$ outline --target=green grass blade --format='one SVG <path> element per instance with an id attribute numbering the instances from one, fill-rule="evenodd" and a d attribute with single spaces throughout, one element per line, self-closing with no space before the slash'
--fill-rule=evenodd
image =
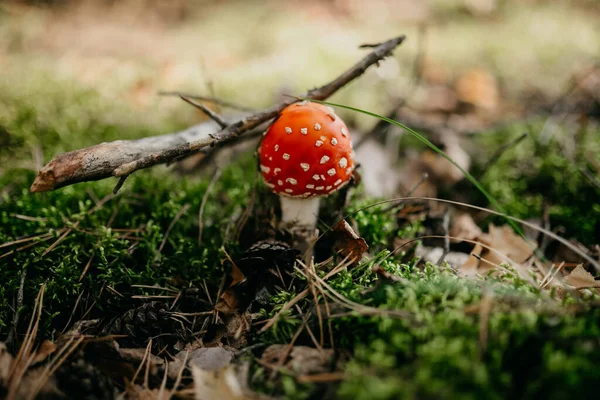
<path id="1" fill-rule="evenodd" d="M 504 214 L 508 214 L 499 203 L 483 186 L 477 179 L 459 165 L 450 157 L 444 152 L 425 137 L 419 133 L 402 123 L 378 114 L 365 110 L 346 105 L 316 100 L 309 100 L 311 101 L 327 105 L 346 109 L 368 115 L 382 120 L 399 127 L 405 130 L 438 154 L 442 156 L 462 172 L 465 176 L 487 199 L 496 210 Z M 522 236 L 524 235 L 521 229 L 514 221 L 507 219 L 512 228 Z"/>

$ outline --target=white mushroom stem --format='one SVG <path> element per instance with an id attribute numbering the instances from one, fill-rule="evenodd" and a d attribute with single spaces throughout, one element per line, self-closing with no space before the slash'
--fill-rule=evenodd
<path id="1" fill-rule="evenodd" d="M 304 228 L 310 230 L 315 230 L 317 221 L 320 201 L 320 197 L 304 198 L 295 198 L 284 196 L 280 196 L 281 201 L 282 221 L 282 225 L 293 225 L 299 228 Z"/>

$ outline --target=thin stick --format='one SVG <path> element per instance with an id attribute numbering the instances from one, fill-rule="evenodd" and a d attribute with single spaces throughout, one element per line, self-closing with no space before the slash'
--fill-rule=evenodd
<path id="1" fill-rule="evenodd" d="M 290 98 L 267 109 L 237 120 L 211 136 L 196 134 L 194 140 L 185 139 L 195 133 L 186 131 L 176 134 L 166 135 L 134 141 L 120 141 L 105 143 L 56 156 L 40 170 L 29 190 L 37 192 L 52 190 L 79 182 L 103 179 L 112 176 L 121 177 L 142 169 L 169 162 L 178 158 L 199 152 L 205 148 L 236 141 L 241 135 L 274 118 L 286 107 L 299 100 Z M 324 86 L 309 91 L 302 97 L 307 99 L 324 100 L 355 79 L 361 76 L 369 68 L 392 54 L 393 50 L 405 40 L 403 35 L 382 43 L 376 47 L 358 63 Z"/>
<path id="2" fill-rule="evenodd" d="M 227 121 L 221 116 L 217 113 L 211 110 L 207 107 L 200 103 L 198 103 L 187 97 L 182 95 L 178 96 L 186 102 L 202 111 L 204 114 L 214 121 L 223 129 L 227 127 L 228 125 Z"/>
<path id="3" fill-rule="evenodd" d="M 185 96 L 185 97 L 197 100 L 206 101 L 228 108 L 248 112 L 254 112 L 255 110 L 251 108 L 233 103 L 213 96 L 203 96 L 189 93 L 174 91 L 159 91 L 158 94 L 160 96 L 179 96 L 177 97 Z"/>
<path id="4" fill-rule="evenodd" d="M 177 222 L 188 209 L 189 209 L 190 205 L 186 203 L 178 212 L 169 225 L 166 232 L 164 237 L 158 249 L 158 251 L 155 257 L 155 261 L 157 260 L 159 255 L 162 251 L 165 245 L 171 231 Z"/>

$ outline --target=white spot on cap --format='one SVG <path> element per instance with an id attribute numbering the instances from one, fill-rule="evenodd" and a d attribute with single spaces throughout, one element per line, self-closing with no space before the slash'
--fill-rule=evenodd
<path id="1" fill-rule="evenodd" d="M 330 185 L 326 187 L 326 190 L 329 190 L 333 187 Z"/>
<path id="2" fill-rule="evenodd" d="M 338 180 L 334 182 L 334 186 L 337 186 L 342 183 L 342 179 L 338 179 Z"/>
<path id="3" fill-rule="evenodd" d="M 279 150 L 279 146 L 277 143 L 274 147 L 274 151 L 277 152 Z"/>
<path id="4" fill-rule="evenodd" d="M 276 175 L 282 170 L 279 168 L 275 168 L 274 170 L 274 174 Z"/>
<path id="5" fill-rule="evenodd" d="M 265 181 L 265 185 L 270 188 L 274 188 L 275 186 L 276 185 L 266 182 Z"/>
<path id="6" fill-rule="evenodd" d="M 316 190 L 323 190 L 324 188 L 324 186 L 318 186 L 317 185 Z"/>
<path id="7" fill-rule="evenodd" d="M 282 157 L 284 160 L 288 160 L 290 159 L 290 155 L 288 153 L 284 153 Z"/>
<path id="8" fill-rule="evenodd" d="M 347 131 L 347 130 L 344 126 L 343 128 L 342 126 L 341 131 L 342 136 L 346 137 L 348 132 Z"/>
<path id="9" fill-rule="evenodd" d="M 285 189 L 285 192 L 288 193 L 293 193 L 293 190 L 291 189 Z"/>
<path id="10" fill-rule="evenodd" d="M 330 117 L 332 121 L 335 121 L 336 120 L 336 116 L 333 114 L 333 110 L 332 112 L 327 114 L 328 116 L 329 117 Z"/>
<path id="11" fill-rule="evenodd" d="M 315 187 L 315 185 L 311 184 L 307 184 L 306 187 L 308 189 L 314 189 Z"/>
<path id="12" fill-rule="evenodd" d="M 326 136 L 320 136 L 320 141 L 321 139 L 324 143 L 327 139 L 327 137 Z"/>
<path id="13" fill-rule="evenodd" d="M 269 173 L 270 171 L 270 167 L 264 166 L 265 165 L 260 165 L 260 167 L 261 171 L 265 173 Z"/>
<path id="14" fill-rule="evenodd" d="M 293 178 L 287 178 L 286 181 L 287 182 L 291 184 L 291 185 L 295 185 L 297 184 L 297 180 Z"/>
<path id="15" fill-rule="evenodd" d="M 301 196 L 304 197 L 309 197 L 313 194 L 310 192 L 306 192 Z"/>
<path id="16" fill-rule="evenodd" d="M 348 160 L 344 157 L 342 157 L 339 161 L 339 166 L 342 168 L 346 168 L 348 164 Z"/>
<path id="17" fill-rule="evenodd" d="M 304 100 L 295 104 L 298 106 L 300 106 L 308 104 L 308 101 L 306 100 Z"/>
<path id="18" fill-rule="evenodd" d="M 318 139 L 315 143 L 316 148 L 317 147 L 320 147 L 323 143 L 323 141 L 319 140 Z"/>
<path id="19" fill-rule="evenodd" d="M 310 169 L 310 165 L 307 163 L 301 163 L 300 165 L 301 167 L 305 172 L 309 170 Z"/>
<path id="20" fill-rule="evenodd" d="M 283 181 L 281 180 L 279 180 L 278 179 L 277 184 L 281 186 L 282 184 L 283 186 Z"/>
<path id="21" fill-rule="evenodd" d="M 308 129 L 306 128 L 301 128 L 300 130 L 301 134 L 306 135 L 307 135 L 308 131 Z"/>
<path id="22" fill-rule="evenodd" d="M 320 177 L 322 180 L 326 180 L 325 176 L 322 174 L 321 173 Z"/>
<path id="23" fill-rule="evenodd" d="M 330 159 L 330 157 L 325 155 L 325 156 L 322 157 L 320 161 L 320 164 L 324 164 L 328 162 Z"/>
<path id="24" fill-rule="evenodd" d="M 335 113 L 334 109 L 330 106 L 326 106 L 327 109 L 333 114 Z"/>
<path id="25" fill-rule="evenodd" d="M 285 127 L 285 131 L 287 134 L 291 134 L 292 132 L 292 128 L 290 127 Z"/>
<path id="26" fill-rule="evenodd" d="M 331 144 L 334 146 L 337 145 L 338 142 L 336 138 L 332 138 L 331 140 Z"/>
<path id="27" fill-rule="evenodd" d="M 352 173 L 352 167 L 351 169 L 350 167 L 346 169 L 346 172 L 348 175 Z"/>
<path id="28" fill-rule="evenodd" d="M 316 175 L 313 175 L 313 179 L 317 181 L 321 178 L 320 177 L 318 174 L 314 174 Z"/>
<path id="29" fill-rule="evenodd" d="M 319 123 L 315 123 L 314 128 L 316 131 L 322 130 L 321 129 L 321 125 Z"/>
<path id="30" fill-rule="evenodd" d="M 329 176 L 333 176 L 337 173 L 336 172 L 335 168 L 332 168 L 328 170 L 327 173 Z"/>

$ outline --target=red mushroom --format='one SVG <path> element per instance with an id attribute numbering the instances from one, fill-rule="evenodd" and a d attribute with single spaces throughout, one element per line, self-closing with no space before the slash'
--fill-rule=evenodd
<path id="1" fill-rule="evenodd" d="M 346 125 L 334 112 L 331 108 L 315 103 L 304 101 L 286 107 L 275 122 L 270 126 L 262 140 L 259 150 L 261 171 L 266 185 L 275 193 L 281 195 L 282 223 L 313 230 L 316 225 L 320 197 L 324 197 L 338 190 L 350 181 L 354 167 L 352 145 Z"/>

